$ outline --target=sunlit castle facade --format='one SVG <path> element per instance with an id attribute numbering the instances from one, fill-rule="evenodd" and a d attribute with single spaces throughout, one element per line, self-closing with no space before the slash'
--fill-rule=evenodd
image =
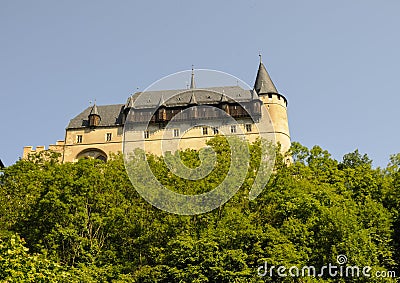
<path id="1" fill-rule="evenodd" d="M 283 95 L 279 94 L 261 60 L 259 66 L 253 90 L 245 89 L 238 85 L 201 88 L 196 88 L 195 73 L 192 69 L 191 82 L 187 89 L 145 91 L 136 93 L 129 97 L 125 104 L 105 105 L 92 105 L 71 120 L 66 129 L 65 139 L 49 146 L 48 150 L 52 150 L 61 154 L 60 162 L 74 162 L 81 158 L 92 158 L 107 160 L 111 153 L 123 152 L 124 140 L 130 140 L 130 146 L 134 147 L 136 142 L 148 152 L 160 155 L 164 152 L 179 149 L 199 149 L 205 146 L 206 141 L 218 134 L 229 135 L 241 135 L 251 142 L 261 135 L 281 146 L 281 151 L 286 152 L 291 146 L 287 114 L 287 100 Z M 26 158 L 31 154 L 45 150 L 44 146 L 38 146 L 35 150 L 30 146 L 25 146 L 22 158 Z"/>

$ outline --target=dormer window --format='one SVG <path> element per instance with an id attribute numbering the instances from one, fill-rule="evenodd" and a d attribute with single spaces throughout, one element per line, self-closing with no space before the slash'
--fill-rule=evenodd
<path id="1" fill-rule="evenodd" d="M 99 114 L 98 109 L 96 104 L 94 104 L 93 107 L 92 107 L 88 117 L 89 121 L 89 127 L 95 127 L 99 125 L 100 123 L 101 118 Z"/>

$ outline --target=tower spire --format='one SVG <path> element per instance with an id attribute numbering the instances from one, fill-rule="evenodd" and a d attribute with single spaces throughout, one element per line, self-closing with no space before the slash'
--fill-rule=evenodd
<path id="1" fill-rule="evenodd" d="M 96 98 L 94 101 L 94 105 L 92 107 L 89 115 L 98 115 L 99 117 L 98 109 L 96 103 Z"/>
<path id="2" fill-rule="evenodd" d="M 190 89 L 194 89 L 196 88 L 194 74 L 194 65 L 192 65 L 192 71 L 191 78 Z"/>
<path id="3" fill-rule="evenodd" d="M 95 127 L 99 125 L 100 123 L 101 118 L 99 114 L 98 109 L 96 104 L 96 100 L 95 100 L 93 105 L 88 116 L 88 120 L 90 128 L 91 127 Z"/>
<path id="4" fill-rule="evenodd" d="M 278 92 L 269 75 L 262 61 L 262 57 L 261 53 L 259 53 L 260 61 L 257 75 L 254 86 L 254 90 L 259 94 L 275 93 L 279 93 Z"/>

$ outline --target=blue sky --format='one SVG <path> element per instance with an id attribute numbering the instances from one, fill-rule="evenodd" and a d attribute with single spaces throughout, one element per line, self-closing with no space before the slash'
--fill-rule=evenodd
<path id="1" fill-rule="evenodd" d="M 337 159 L 357 148 L 374 160 L 374 166 L 385 166 L 391 154 L 400 152 L 398 122 L 400 99 L 399 89 L 400 43 L 400 2 L 395 0 L 375 1 L 362 0 L 334 1 L 307 0 L 303 1 L 174 1 L 0 1 L 0 134 L 0 157 L 7 166 L 13 163 L 21 156 L 24 145 L 47 145 L 64 138 L 65 128 L 69 121 L 96 99 L 98 104 L 124 103 L 128 96 L 138 88 L 143 89 L 163 76 L 179 71 L 190 69 L 192 64 L 197 68 L 215 69 L 229 73 L 252 85 L 254 81 L 258 65 L 258 51 L 262 52 L 264 62 L 277 88 L 289 101 L 288 115 L 292 139 L 310 147 L 316 144 L 327 150 Z"/>

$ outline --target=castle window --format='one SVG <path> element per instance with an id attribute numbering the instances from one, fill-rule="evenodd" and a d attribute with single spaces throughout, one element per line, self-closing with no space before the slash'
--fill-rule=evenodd
<path id="1" fill-rule="evenodd" d="M 77 135 L 76 138 L 76 143 L 82 143 L 83 138 L 82 135 Z"/>
<path id="2" fill-rule="evenodd" d="M 251 132 L 252 130 L 252 125 L 251 124 L 247 124 L 245 125 L 246 131 L 247 132 Z"/>
<path id="3" fill-rule="evenodd" d="M 112 133 L 107 133 L 106 136 L 106 141 L 111 141 L 112 139 Z"/>
<path id="4" fill-rule="evenodd" d="M 272 94 L 268 94 L 269 101 L 270 100 L 272 100 Z"/>
<path id="5" fill-rule="evenodd" d="M 236 130 L 236 125 L 231 125 L 231 133 L 236 133 L 237 129 Z"/>
<path id="6" fill-rule="evenodd" d="M 179 137 L 179 129 L 173 129 L 173 136 L 175 137 Z"/>
<path id="7" fill-rule="evenodd" d="M 104 162 L 108 161 L 107 160 L 107 158 L 105 156 L 101 155 L 100 155 L 97 157 L 95 158 Z"/>
<path id="8" fill-rule="evenodd" d="M 208 135 L 208 128 L 207 127 L 203 127 L 202 130 L 203 135 Z"/>
<path id="9" fill-rule="evenodd" d="M 214 135 L 217 135 L 219 132 L 219 128 L 217 127 L 213 127 L 213 131 Z"/>
<path id="10" fill-rule="evenodd" d="M 144 131 L 144 139 L 148 139 L 149 137 L 149 131 Z"/>

